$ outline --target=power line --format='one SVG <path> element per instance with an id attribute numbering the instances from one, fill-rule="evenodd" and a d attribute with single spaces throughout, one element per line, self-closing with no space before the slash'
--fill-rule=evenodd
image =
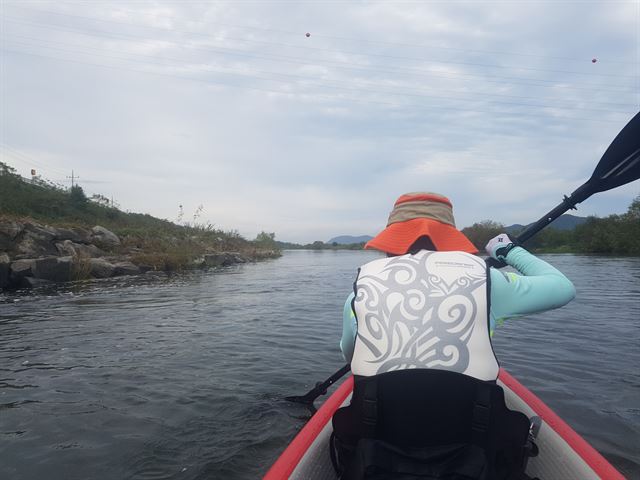
<path id="1" fill-rule="evenodd" d="M 20 23 L 43 28 L 78 33 L 89 36 L 99 37 L 133 39 L 149 41 L 148 37 L 129 33 L 101 32 L 74 27 L 40 23 L 8 17 L 5 20 L 16 23 Z M 530 70 L 545 71 L 559 73 L 569 73 L 594 76 L 622 78 L 620 77 L 633 78 L 636 76 L 632 75 L 588 73 L 586 72 L 549 70 L 515 66 L 506 66 L 475 63 L 467 63 L 467 65 L 480 66 L 484 66 L 518 70 Z M 410 59 L 424 61 L 425 59 L 414 57 L 401 57 L 389 55 L 358 53 L 360 52 L 348 52 L 332 50 L 326 50 L 332 53 L 337 53 L 342 54 L 346 53 L 363 56 L 373 56 L 389 58 L 394 58 L 406 60 Z M 209 47 L 207 48 L 190 46 L 190 49 L 211 52 L 223 50 L 230 54 L 237 53 L 230 49 L 222 47 Z M 266 54 L 275 57 L 294 59 L 300 60 L 302 57 L 295 57 L 270 54 Z M 244 42 L 259 43 L 266 43 L 259 41 L 239 39 L 226 37 L 226 38 Z M 442 63 L 465 64 L 464 62 L 458 62 L 442 61 L 438 60 L 437 63 L 442 64 Z M 163 39 L 163 42 L 181 46 L 175 42 Z M 306 48 L 303 47 L 281 44 L 276 45 L 298 48 Z M 166 34 L 167 32 L 162 30 L 154 29 L 156 33 Z M 533 81 L 549 81 L 544 79 L 534 78 Z M 493 76 L 496 78 L 513 78 L 515 77 Z M 120 24 L 123 22 L 112 22 Z M 124 22 L 124 25 L 131 25 Z M 244 50 L 240 53 L 247 53 Z M 210 36 L 205 37 L 210 40 Z M 338 62 L 343 64 L 348 62 Z"/>
<path id="2" fill-rule="evenodd" d="M 333 85 L 322 82 L 309 81 L 307 77 L 289 74 L 276 74 L 278 75 L 287 76 L 304 79 L 306 85 L 312 85 L 327 88 L 368 93 L 417 98 L 432 98 L 440 100 L 466 101 L 473 100 L 477 101 L 477 97 L 475 98 L 455 97 L 437 94 L 426 94 L 366 89 L 341 85 Z M 484 103 L 534 107 L 539 108 L 559 108 L 571 110 L 576 110 L 597 111 L 615 113 L 628 113 L 627 110 L 615 110 L 599 108 L 559 105 L 552 105 L 536 103 L 530 103 L 502 100 L 489 100 L 483 99 Z M 48 45 L 37 45 L 48 49 L 61 51 L 67 53 L 79 53 L 85 55 L 91 55 L 92 58 L 99 57 L 134 62 L 137 64 L 143 63 L 139 60 L 113 55 L 98 54 L 91 52 L 84 52 L 80 50 L 72 50 L 59 48 Z M 209 67 L 207 71 L 219 74 L 282 83 L 288 85 L 290 84 L 282 80 L 242 73 L 217 70 Z M 144 63 L 166 67 L 165 63 L 146 60 Z M 166 60 L 181 61 L 180 59 L 161 57 Z M 25 45 L 29 47 L 34 45 L 24 44 L 20 45 L 21 46 Z M 274 74 L 271 72 L 258 72 L 261 73 Z M 59 44 L 62 42 L 54 42 Z"/>
<path id="3" fill-rule="evenodd" d="M 87 52 L 80 49 L 85 47 L 80 47 L 62 42 L 51 41 L 46 44 L 33 44 L 17 42 L 18 46 L 41 47 L 61 51 L 67 53 L 78 53 L 94 57 L 99 56 L 105 58 L 115 59 L 133 62 L 137 64 L 142 62 L 136 58 L 145 58 L 144 62 L 152 65 L 167 66 L 165 62 L 153 61 L 153 59 L 178 62 L 184 62 L 185 58 L 165 57 L 151 57 L 139 54 L 131 54 L 127 57 L 97 53 L 95 48 Z M 312 80 L 307 76 L 278 72 L 255 70 L 254 71 L 261 74 L 281 76 L 304 80 L 308 84 L 340 89 L 350 89 L 341 85 L 333 85 Z M 456 93 L 466 95 L 483 95 L 532 100 L 536 100 L 540 97 L 533 97 L 498 94 L 487 92 L 475 92 L 451 90 L 438 88 L 438 92 Z M 598 108 L 588 107 L 568 106 L 560 104 L 548 105 L 511 102 L 491 100 L 493 103 L 517 104 L 532 106 L 591 110 L 596 111 L 617 111 Z M 279 81 L 272 79 L 250 74 L 243 72 L 216 69 L 207 65 L 206 69 L 210 72 L 273 81 Z M 358 90 L 373 93 L 380 93 L 393 95 L 416 96 L 412 93 L 375 90 L 358 88 Z M 627 107 L 628 103 L 597 102 L 590 99 L 589 105 L 612 105 Z M 462 97 L 445 96 L 438 94 L 436 98 L 463 100 L 469 100 Z M 379 87 L 377 83 L 359 81 L 355 84 Z M 52 47 L 50 43 L 66 46 L 72 46 L 74 49 Z M 40 39 L 19 35 L 17 37 L 38 42 Z M 436 97 L 436 95 L 422 95 L 426 97 Z M 412 91 L 421 91 L 412 86 Z"/>
<path id="4" fill-rule="evenodd" d="M 21 54 L 100 67 L 153 75 L 171 78 L 179 78 L 202 83 L 209 85 L 221 85 L 241 89 L 278 94 L 282 96 L 290 96 L 290 93 L 276 90 L 271 90 L 263 88 L 240 86 L 236 84 L 231 84 L 219 81 L 198 79 L 199 78 L 181 76 L 144 70 L 134 69 L 88 62 L 78 60 L 44 55 L 36 53 L 3 49 L 6 52 Z M 452 106 L 430 105 L 414 105 L 414 107 L 427 108 L 431 110 L 459 110 L 471 113 L 479 113 L 502 114 L 519 118 L 528 117 L 542 117 L 548 119 L 554 115 L 531 113 L 511 112 L 492 110 L 494 111 L 481 110 L 474 108 L 465 108 Z M 389 106 L 407 108 L 407 106 L 402 104 L 397 103 L 367 100 L 362 100 L 340 96 L 340 101 L 349 101 L 359 103 Z M 601 117 L 597 118 L 562 116 L 555 116 L 555 118 L 562 120 L 586 120 L 600 122 L 621 124 L 619 120 L 608 120 Z M 302 93 L 304 94 L 292 94 L 301 97 L 308 97 L 314 100 L 319 98 L 323 98 L 331 100 L 336 100 L 336 96 L 321 95 L 315 94 L 311 95 Z"/>
<path id="5" fill-rule="evenodd" d="M 589 56 L 581 58 L 508 51 L 471 49 L 402 42 L 394 42 L 366 39 L 368 38 L 329 35 L 319 34 L 314 32 L 313 37 L 342 40 L 357 43 L 406 47 L 416 47 L 422 49 L 430 48 L 482 54 L 520 56 L 571 61 L 583 63 L 587 60 Z M 83 19 L 88 19 L 101 22 L 108 22 L 157 30 L 153 27 L 126 22 L 120 22 L 93 17 L 83 16 L 47 10 L 35 9 L 13 6 L 15 8 L 30 12 L 45 13 Z M 225 22 L 218 22 L 207 20 L 207 25 L 218 25 L 249 30 L 279 33 L 299 37 L 302 32 L 270 28 L 233 24 Z M 631 64 L 636 63 L 640 64 L 640 58 L 632 61 L 624 60 L 608 60 L 607 63 Z M 139 10 L 126 9 L 118 5 L 118 11 L 139 14 Z M 57 4 L 77 6 L 77 3 L 69 2 L 59 2 Z M 550 3 L 570 3 L 557 0 L 549 0 Z M 190 34 L 207 35 L 196 32 L 189 32 Z M 441 3 L 450 3 L 455 0 L 448 0 Z M 595 0 L 594 3 L 600 3 L 600 0 Z M 618 3 L 632 3 L 623 1 Z M 171 31 L 181 32 L 173 29 Z"/>
<path id="6" fill-rule="evenodd" d="M 54 181 L 60 183 L 66 182 L 69 179 L 71 179 L 72 186 L 78 183 L 74 180 L 81 178 L 75 174 L 73 168 L 71 176 L 65 176 L 64 172 L 48 166 L 34 160 L 30 157 L 12 148 L 5 144 L 0 144 L 0 146 L 6 150 L 13 150 L 7 154 L 11 155 L 10 160 L 21 164 L 34 170 L 33 167 L 38 167 L 38 170 L 53 174 L 64 176 L 64 180 L 56 179 L 49 179 L 50 181 Z M 90 180 L 84 179 L 82 183 L 89 184 L 95 184 L 110 183 L 112 182 L 101 180 Z"/>
<path id="7" fill-rule="evenodd" d="M 373 41 L 348 37 L 333 36 L 314 33 L 312 37 L 317 38 L 339 39 L 358 42 L 390 45 L 406 47 L 431 48 L 459 51 L 465 53 L 500 54 L 579 61 L 583 64 L 592 59 L 584 58 L 580 60 L 568 57 L 555 57 L 542 55 L 466 49 L 450 47 L 437 47 L 426 45 Z M 36 9 L 28 9 L 16 7 L 21 10 L 65 17 L 94 21 L 114 25 L 118 25 L 145 29 L 164 34 L 171 32 L 181 34 L 202 37 L 210 39 L 210 35 L 197 32 L 188 32 L 172 29 L 170 31 L 133 23 L 73 14 Z M 225 39 L 249 43 L 281 46 L 334 53 L 407 60 L 416 60 L 423 61 L 428 59 L 417 57 L 411 57 L 328 49 L 317 47 L 288 44 L 258 40 L 230 37 Z M 439 63 L 489 67 L 493 68 L 514 69 L 558 73 L 565 73 L 594 76 L 620 77 L 620 74 L 611 74 L 550 69 L 521 66 L 499 65 L 493 64 L 466 62 L 459 62 L 448 60 L 434 60 Z M 244 26 L 209 21 L 208 24 L 228 26 L 236 28 L 283 33 L 300 37 L 302 32 L 295 32 Z M 607 63 L 617 63 L 627 65 L 635 63 L 631 61 L 613 61 L 607 60 Z"/>
<path id="8" fill-rule="evenodd" d="M 423 77 L 462 78 L 466 77 L 482 79 L 484 82 L 511 85 L 518 84 L 551 88 L 559 88 L 558 81 L 536 78 L 531 79 L 520 77 L 466 73 L 442 72 L 409 67 L 373 67 L 368 65 L 351 62 L 343 62 L 327 60 L 317 60 L 313 62 L 306 58 L 274 54 L 264 54 L 260 55 L 243 51 L 237 51 L 222 47 L 214 47 L 204 48 L 190 46 L 189 50 L 225 55 L 238 56 L 246 58 L 255 58 L 274 62 L 304 65 L 318 65 L 349 70 L 391 73 L 404 73 L 410 75 Z M 99 37 L 144 40 L 149 38 L 127 34 L 119 34 L 100 32 L 89 32 L 79 29 L 47 25 L 45 28 L 56 29 L 69 32 L 73 32 L 92 37 Z M 613 89 L 609 81 L 605 86 L 597 84 L 571 81 L 569 86 L 564 88 L 593 91 L 594 89 L 619 93 L 633 91 L 633 87 L 626 89 L 621 88 Z M 164 40 L 180 48 L 186 48 L 176 43 Z M 28 22 L 18 21 L 18 23 L 30 23 Z"/>
<path id="9" fill-rule="evenodd" d="M 46 171 L 60 175 L 65 175 L 65 173 L 53 167 L 48 166 L 41 163 L 35 160 L 29 156 L 19 151 L 4 143 L 1 143 L 0 145 L 6 150 L 10 151 L 10 154 L 15 158 L 13 159 L 30 167 L 36 166 Z"/>

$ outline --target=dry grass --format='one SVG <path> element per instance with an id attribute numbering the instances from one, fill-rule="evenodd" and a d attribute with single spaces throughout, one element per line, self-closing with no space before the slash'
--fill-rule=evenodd
<path id="1" fill-rule="evenodd" d="M 72 265 L 71 270 L 71 280 L 83 280 L 91 278 L 91 258 L 87 256 L 83 255 L 78 255 L 73 257 Z"/>
<path id="2" fill-rule="evenodd" d="M 140 266 L 149 266 L 151 269 L 159 271 L 175 271 L 187 269 L 193 266 L 194 256 L 182 253 L 177 253 L 160 252 L 156 253 L 139 253 L 131 256 L 131 262 Z"/>

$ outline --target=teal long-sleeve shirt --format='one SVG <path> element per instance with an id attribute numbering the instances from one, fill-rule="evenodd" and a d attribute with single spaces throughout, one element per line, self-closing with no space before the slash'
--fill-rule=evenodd
<path id="1" fill-rule="evenodd" d="M 575 296 L 575 288 L 570 280 L 554 267 L 520 247 L 516 247 L 509 252 L 505 260 L 507 264 L 516 269 L 520 274 L 509 272 L 504 273 L 494 268 L 490 269 L 491 290 L 490 331 L 492 336 L 496 326 L 501 324 L 505 319 L 545 311 L 563 306 L 571 301 Z M 352 292 L 344 304 L 343 315 L 343 330 L 340 345 L 345 360 L 350 362 L 352 358 L 357 330 L 356 319 L 351 307 L 351 303 L 354 295 Z"/>

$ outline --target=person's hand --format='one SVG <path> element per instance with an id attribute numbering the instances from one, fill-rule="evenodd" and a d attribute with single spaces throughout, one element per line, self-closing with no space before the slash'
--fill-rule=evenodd
<path id="1" fill-rule="evenodd" d="M 489 256 L 497 260 L 503 260 L 505 256 L 511 248 L 513 248 L 514 243 L 506 233 L 503 233 L 495 237 L 490 240 L 485 247 L 485 249 Z"/>

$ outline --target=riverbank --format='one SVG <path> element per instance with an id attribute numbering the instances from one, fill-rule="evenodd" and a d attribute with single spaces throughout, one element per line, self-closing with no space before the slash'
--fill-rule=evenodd
<path id="1" fill-rule="evenodd" d="M 87 226 L 74 224 L 52 225 L 38 222 L 30 218 L 3 216 L 0 220 L 0 289 L 30 288 L 46 284 L 95 278 L 105 278 L 128 275 L 137 275 L 152 271 L 174 271 L 203 268 L 212 268 L 279 257 L 280 251 L 270 246 L 258 245 L 239 236 L 210 229 L 179 226 L 174 224 L 168 229 L 123 229 L 115 232 L 99 225 Z"/>
<path id="2" fill-rule="evenodd" d="M 146 214 L 124 211 L 104 196 L 95 194 L 90 198 L 86 197 L 82 188 L 77 184 L 68 189 L 36 176 L 25 180 L 10 166 L 0 161 L 0 289 L 27 288 L 49 283 L 140 274 L 150 271 L 175 271 L 200 268 L 211 268 L 278 257 L 280 253 L 272 238 L 267 236 L 260 241 L 248 241 L 235 232 L 225 232 L 208 223 L 202 224 L 197 223 L 202 207 L 193 215 L 193 223 L 182 222 L 182 206 L 176 223 Z"/>

